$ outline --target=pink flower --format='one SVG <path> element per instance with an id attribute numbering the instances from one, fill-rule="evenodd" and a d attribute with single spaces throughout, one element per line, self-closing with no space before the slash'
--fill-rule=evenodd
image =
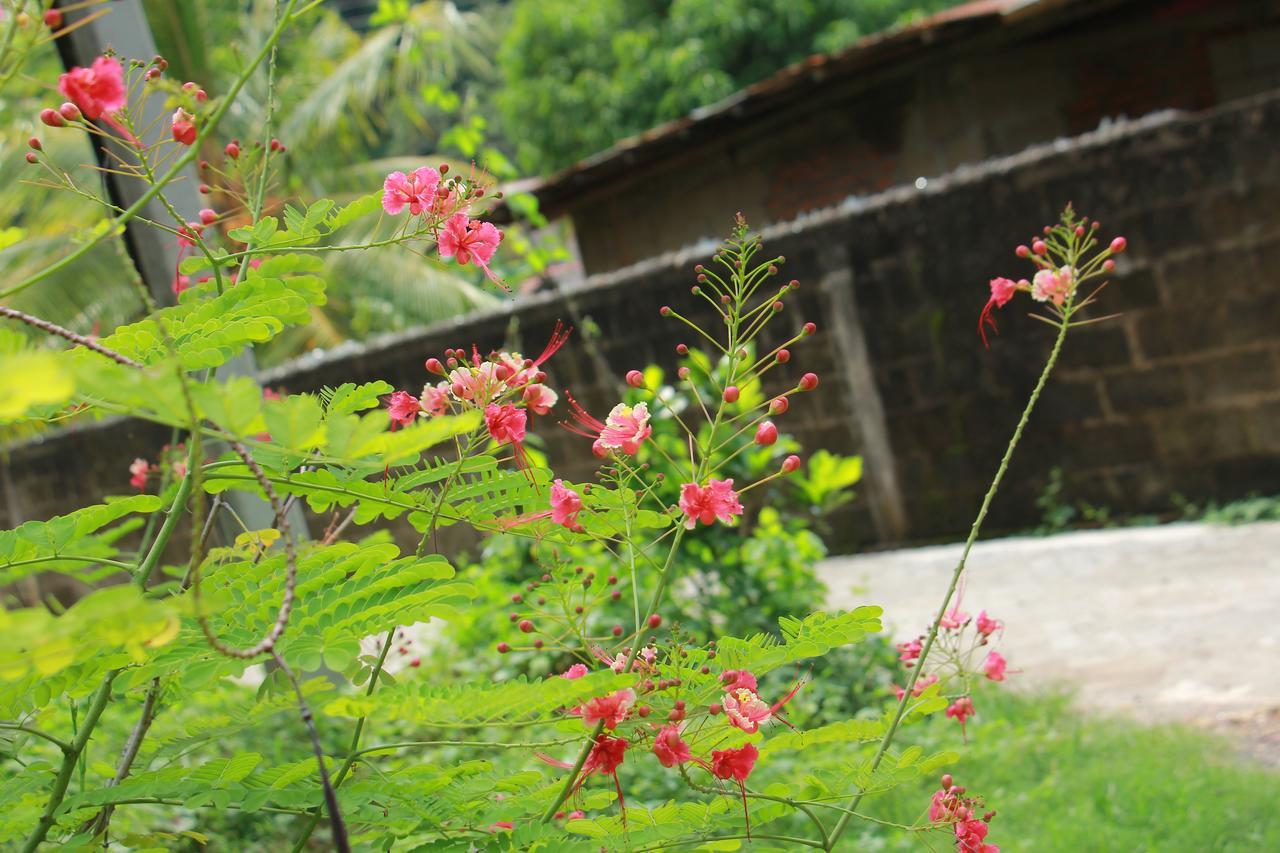
<path id="1" fill-rule="evenodd" d="M 956 812 L 960 807 L 959 796 L 943 789 L 937 791 L 933 794 L 928 812 L 928 817 L 931 822 L 949 821 L 956 816 Z"/>
<path id="2" fill-rule="evenodd" d="M 171 121 L 171 127 L 173 139 L 182 145 L 189 146 L 196 142 L 197 132 L 194 122 L 194 116 L 180 107 L 173 115 Z"/>
<path id="3" fill-rule="evenodd" d="M 623 689 L 603 697 L 595 697 L 578 709 L 582 717 L 584 724 L 589 725 L 602 720 L 606 729 L 612 730 L 629 716 L 631 707 L 634 703 L 636 695 L 632 689 Z"/>
<path id="4" fill-rule="evenodd" d="M 733 487 L 733 479 L 717 480 L 712 478 L 704 488 L 692 483 L 682 485 L 679 507 L 685 514 L 685 527 L 692 530 L 698 522 L 709 526 L 717 519 L 724 523 L 730 523 L 744 510 Z"/>
<path id="5" fill-rule="evenodd" d="M 575 663 L 568 668 L 560 677 L 569 680 L 574 680 L 582 677 L 588 674 L 589 670 L 583 663 Z"/>
<path id="6" fill-rule="evenodd" d="M 594 440 L 592 452 L 601 457 L 606 456 L 610 450 L 618 450 L 627 455 L 635 455 L 643 441 L 652 434 L 649 410 L 644 402 L 631 406 L 624 403 L 616 405 L 603 423 L 588 413 L 570 394 L 566 393 L 572 418 L 581 426 L 576 426 L 566 421 L 561 424 L 574 433 Z"/>
<path id="7" fill-rule="evenodd" d="M 491 437 L 500 444 L 509 444 L 513 446 L 519 446 L 526 436 L 526 423 L 527 417 L 525 412 L 512 404 L 501 405 L 491 404 L 485 408 L 485 420 Z"/>
<path id="8" fill-rule="evenodd" d="M 917 637 L 909 641 L 901 642 L 896 644 L 896 648 L 899 653 L 899 657 L 902 662 L 907 663 L 914 661 L 920 657 L 923 646 L 921 639 Z"/>
<path id="9" fill-rule="evenodd" d="M 185 275 L 176 274 L 173 282 L 171 288 L 175 295 L 179 295 L 191 286 L 190 277 Z"/>
<path id="10" fill-rule="evenodd" d="M 448 382 L 442 382 L 435 385 L 428 385 L 424 387 L 420 400 L 421 409 L 428 414 L 434 416 L 442 415 L 448 410 L 449 400 L 448 394 L 449 386 Z"/>
<path id="11" fill-rule="evenodd" d="M 743 800 L 744 819 L 748 840 L 750 836 L 749 815 L 745 790 L 745 782 L 752 772 L 759 755 L 758 750 L 753 744 L 748 743 L 738 749 L 716 750 L 712 752 L 711 771 L 716 777 L 724 780 L 732 779 L 738 782 Z"/>
<path id="12" fill-rule="evenodd" d="M 141 490 L 145 488 L 149 471 L 151 466 L 145 459 L 137 458 L 129 465 L 129 470 L 131 475 L 130 484 L 133 488 Z"/>
<path id="13" fill-rule="evenodd" d="M 570 529 L 582 529 L 577 520 L 583 504 L 580 495 L 572 489 L 565 486 L 560 478 L 553 481 L 550 498 L 551 504 L 551 518 L 554 523 Z"/>
<path id="14" fill-rule="evenodd" d="M 522 394 L 522 398 L 527 408 L 536 415 L 547 415 L 558 399 L 556 393 L 546 386 L 541 384 L 534 384 L 526 387 Z"/>
<path id="15" fill-rule="evenodd" d="M 1007 661 L 997 650 L 990 651 L 983 664 L 983 669 L 986 677 L 990 680 L 999 682 L 1005 680 Z"/>
<path id="16" fill-rule="evenodd" d="M 961 726 L 963 731 L 967 719 L 975 714 L 975 710 L 972 701 L 969 697 L 965 696 L 954 700 L 950 706 L 946 709 L 945 714 L 948 718 L 954 718 Z"/>
<path id="17" fill-rule="evenodd" d="M 1019 289 L 1027 289 L 1030 285 L 1024 280 L 1016 282 L 1004 277 L 991 278 L 990 285 L 991 295 L 979 318 L 979 331 L 985 345 L 989 346 L 986 336 L 986 330 L 988 326 L 994 331 L 998 331 L 993 314 L 994 310 L 1002 307 L 1010 301 Z"/>
<path id="18" fill-rule="evenodd" d="M 975 625 L 976 629 L 984 638 L 1003 628 L 1003 622 L 989 617 L 983 609 L 979 614 L 976 620 Z"/>
<path id="19" fill-rule="evenodd" d="M 718 750 L 712 752 L 712 772 L 718 778 L 727 780 L 732 779 L 741 783 L 746 781 L 752 773 L 759 755 L 758 750 L 753 744 L 748 743 L 736 749 Z"/>
<path id="20" fill-rule="evenodd" d="M 969 819 L 960 821 L 954 824 L 954 829 L 957 843 L 956 850 L 960 853 L 998 853 L 999 849 L 997 846 L 984 843 L 985 838 L 989 830 L 989 826 L 985 821 L 978 819 Z"/>
<path id="21" fill-rule="evenodd" d="M 954 607 L 948 612 L 947 612 L 939 623 L 940 627 L 953 630 L 958 629 L 969 619 L 969 614 L 959 611 L 958 607 Z"/>
<path id="22" fill-rule="evenodd" d="M 1074 272 L 1070 266 L 1063 266 L 1057 272 L 1047 269 L 1042 269 L 1034 275 L 1031 295 L 1038 301 L 1052 301 L 1055 305 L 1060 306 L 1064 304 L 1072 288 Z"/>
<path id="23" fill-rule="evenodd" d="M 438 240 L 438 248 L 442 258 L 454 257 L 459 265 L 465 265 L 473 261 L 480 266 L 491 280 L 500 285 L 501 283 L 488 267 L 490 261 L 503 237 L 503 233 L 491 223 L 468 219 L 465 213 L 458 213 L 448 219 L 441 231 Z"/>
<path id="24" fill-rule="evenodd" d="M 449 386 L 455 396 L 462 400 L 473 402 L 479 405 L 485 405 L 504 385 L 497 375 L 497 366 L 491 362 L 485 362 L 473 367 L 464 365 L 451 371 L 448 376 Z"/>
<path id="25" fill-rule="evenodd" d="M 489 828 L 489 832 L 510 831 L 514 830 L 514 823 L 507 821 L 501 821 L 493 823 Z"/>
<path id="26" fill-rule="evenodd" d="M 656 733 L 652 750 L 662 766 L 670 768 L 687 762 L 693 759 L 692 751 L 688 745 L 681 737 L 679 726 L 673 723 L 665 726 Z"/>
<path id="27" fill-rule="evenodd" d="M 938 682 L 938 676 L 935 674 L 928 674 L 918 679 L 911 692 L 913 698 L 918 697 L 930 686 Z M 895 694 L 897 699 L 901 701 L 905 694 L 905 690 L 895 685 Z"/>
<path id="28" fill-rule="evenodd" d="M 105 115 L 110 116 L 122 109 L 126 101 L 126 91 L 123 78 L 123 68 L 119 61 L 111 57 L 99 56 L 89 68 L 75 67 L 59 77 L 59 90 L 79 108 L 86 118 L 96 120 Z"/>
<path id="29" fill-rule="evenodd" d="M 416 216 L 433 211 L 437 200 L 437 190 L 441 177 L 436 169 L 429 167 L 422 167 L 415 170 L 408 176 L 399 171 L 392 172 L 385 178 L 382 205 L 385 212 L 390 215 L 398 215 L 408 205 L 411 215 Z"/>
<path id="30" fill-rule="evenodd" d="M 754 690 L 744 687 L 732 689 L 724 695 L 721 704 L 727 720 L 732 725 L 749 734 L 756 732 L 762 724 L 777 716 L 779 711 L 794 697 L 803 684 L 803 680 L 796 684 L 788 694 L 771 706 L 761 700 Z"/>
<path id="31" fill-rule="evenodd" d="M 574 810 L 568 813 L 567 818 L 569 820 L 578 820 L 585 819 L 585 811 L 578 809 L 580 810 Z"/>
<path id="32" fill-rule="evenodd" d="M 388 412 L 391 420 L 395 426 L 405 426 L 413 422 L 417 417 L 420 410 L 419 400 L 407 392 L 397 391 L 392 394 L 388 401 Z"/>

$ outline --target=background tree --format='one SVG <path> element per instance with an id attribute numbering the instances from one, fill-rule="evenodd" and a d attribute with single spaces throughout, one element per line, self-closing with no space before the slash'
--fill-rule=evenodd
<path id="1" fill-rule="evenodd" d="M 511 26 L 503 39 L 497 58 L 506 87 L 496 95 L 506 137 L 512 140 L 521 170 L 545 173 L 610 146 L 614 142 L 723 97 L 813 53 L 835 51 L 861 37 L 954 4 L 954 0 L 598 0 L 586 4 L 571 0 L 515 0 Z"/>

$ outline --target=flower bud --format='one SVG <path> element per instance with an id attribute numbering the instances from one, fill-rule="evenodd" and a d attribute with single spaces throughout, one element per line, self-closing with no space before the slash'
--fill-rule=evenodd
<path id="1" fill-rule="evenodd" d="M 444 369 L 442 364 L 439 359 L 433 357 L 427 359 L 424 366 L 427 371 L 434 374 L 440 375 L 444 375 Z"/>
<path id="2" fill-rule="evenodd" d="M 35 152 L 27 152 L 25 156 L 26 162 L 33 165 L 38 162 L 38 158 Z"/>
<path id="3" fill-rule="evenodd" d="M 610 630 L 614 637 L 619 637 L 623 635 L 623 629 L 621 625 L 616 625 Z"/>
<path id="4" fill-rule="evenodd" d="M 1030 248 L 1025 245 L 1018 245 L 1015 250 L 1015 256 L 1022 258 L 1027 258 L 1030 256 L 1031 252 Z"/>
<path id="5" fill-rule="evenodd" d="M 688 345 L 681 343 L 676 346 L 676 350 L 677 354 L 683 356 L 688 354 L 689 350 Z"/>
<path id="6" fill-rule="evenodd" d="M 645 383 L 643 374 L 638 370 L 633 369 L 627 372 L 625 378 L 628 385 L 635 388 L 645 388 Z"/>
<path id="7" fill-rule="evenodd" d="M 195 100 L 198 102 L 203 102 L 207 101 L 208 97 L 207 92 L 202 89 L 197 89 L 194 95 Z"/>
<path id="8" fill-rule="evenodd" d="M 708 707 L 709 713 L 714 716 L 722 713 L 722 705 L 719 703 L 711 703 Z"/>
<path id="9" fill-rule="evenodd" d="M 29 138 L 28 143 L 29 147 L 34 150 L 38 151 L 42 150 L 42 145 L 39 139 L 33 136 Z"/>
<path id="10" fill-rule="evenodd" d="M 650 616 L 648 620 L 648 626 L 653 629 L 658 628 L 662 622 L 661 616 L 655 613 Z"/>
<path id="11" fill-rule="evenodd" d="M 205 208 L 197 212 L 202 223 L 208 225 L 216 221 L 218 217 L 216 212 L 209 208 Z"/>
<path id="12" fill-rule="evenodd" d="M 726 387 L 723 393 L 723 400 L 728 403 L 733 403 L 737 402 L 740 396 L 740 392 L 737 386 L 731 386 Z"/>
<path id="13" fill-rule="evenodd" d="M 940 781 L 942 789 L 950 789 L 953 784 L 953 776 L 949 773 L 942 776 Z"/>
<path id="14" fill-rule="evenodd" d="M 678 377 L 683 380 L 688 378 L 690 374 L 690 370 L 687 366 L 683 366 L 678 369 L 677 374 Z"/>
<path id="15" fill-rule="evenodd" d="M 1047 251 L 1047 244 L 1040 240 L 1035 240 L 1032 244 L 1032 251 L 1038 255 L 1044 255 Z"/>
<path id="16" fill-rule="evenodd" d="M 1127 247 L 1127 240 L 1122 236 L 1118 236 L 1112 240 L 1109 248 L 1112 253 L 1118 254 L 1124 252 Z"/>
<path id="17" fill-rule="evenodd" d="M 799 389 L 803 391 L 811 391 L 818 386 L 819 380 L 816 374 L 811 372 L 803 375 L 799 383 Z"/>
<path id="18" fill-rule="evenodd" d="M 517 626 L 522 633 L 532 633 L 535 629 L 534 623 L 530 620 L 526 619 L 520 621 Z"/>
<path id="19" fill-rule="evenodd" d="M 225 155 L 231 159 L 234 160 L 238 159 L 240 152 L 240 147 L 234 142 L 226 144 L 224 151 Z"/>
<path id="20" fill-rule="evenodd" d="M 505 654 L 510 653 L 511 649 L 510 645 L 506 642 L 501 642 L 497 644 L 496 649 L 499 654 Z"/>
<path id="21" fill-rule="evenodd" d="M 174 113 L 171 119 L 171 130 L 173 139 L 181 145 L 190 146 L 196 141 L 197 132 L 192 114 L 179 107 Z"/>
<path id="22" fill-rule="evenodd" d="M 1111 259 L 1108 259 L 1102 263 L 1101 269 L 1105 272 L 1110 272 L 1114 270 L 1116 266 L 1115 261 Z"/>
<path id="23" fill-rule="evenodd" d="M 789 362 L 791 356 L 790 351 L 784 348 L 779 350 L 776 354 L 776 359 L 778 363 L 785 363 Z"/>
<path id="24" fill-rule="evenodd" d="M 763 446 L 770 446 L 777 442 L 778 432 L 776 426 L 768 420 L 759 425 L 754 438 L 754 443 Z"/>
<path id="25" fill-rule="evenodd" d="M 777 397 L 770 403 L 769 410 L 770 414 L 779 415 L 786 413 L 789 408 L 789 400 L 785 397 Z"/>
<path id="26" fill-rule="evenodd" d="M 813 335 L 816 331 L 816 325 L 812 322 L 807 322 L 802 328 L 802 333 L 807 336 Z"/>
<path id="27" fill-rule="evenodd" d="M 517 612 L 513 612 L 509 614 L 509 622 L 514 624 L 520 620 L 520 616 Z"/>
<path id="28" fill-rule="evenodd" d="M 789 474 L 797 470 L 801 465 L 801 458 L 797 455 L 793 454 L 786 457 L 781 467 L 782 474 Z"/>
<path id="29" fill-rule="evenodd" d="M 63 21 L 63 14 L 60 10 L 51 8 L 44 12 L 43 19 L 44 23 L 51 29 L 56 30 L 62 27 Z"/>
<path id="30" fill-rule="evenodd" d="M 1077 225 L 1074 232 L 1077 237 L 1083 237 L 1086 232 L 1085 228 L 1081 225 Z"/>
<path id="31" fill-rule="evenodd" d="M 784 303 L 779 300 L 775 300 L 771 306 L 771 310 L 775 312 L 775 313 L 780 312 L 784 309 Z"/>
<path id="32" fill-rule="evenodd" d="M 202 194 L 207 195 L 211 193 L 212 189 L 208 184 L 199 184 L 198 191 Z"/>
<path id="33" fill-rule="evenodd" d="M 511 601 L 518 604 L 522 602 L 523 598 L 521 594 L 516 593 L 511 596 Z"/>

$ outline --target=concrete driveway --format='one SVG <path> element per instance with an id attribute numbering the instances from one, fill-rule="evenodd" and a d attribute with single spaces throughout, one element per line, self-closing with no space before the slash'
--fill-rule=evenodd
<path id="1" fill-rule="evenodd" d="M 1280 754 L 1280 521 L 1229 527 L 1195 523 L 1068 533 L 1047 537 L 1021 537 L 977 543 L 970 557 L 962 608 L 972 614 L 983 609 L 1006 624 L 1001 648 L 1012 669 L 1022 670 L 1010 682 L 1028 687 L 1066 685 L 1075 689 L 1083 707 L 1108 712 L 1121 712 L 1150 721 L 1179 720 L 1246 734 L 1267 758 Z M 820 566 L 819 574 L 830 587 L 833 606 L 873 603 L 884 607 L 886 623 L 895 640 L 915 636 L 927 626 L 938 606 L 962 546 L 944 545 L 829 559 Z"/>

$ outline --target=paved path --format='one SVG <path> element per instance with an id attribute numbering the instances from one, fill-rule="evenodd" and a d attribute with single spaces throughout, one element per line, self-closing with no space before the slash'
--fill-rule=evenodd
<path id="1" fill-rule="evenodd" d="M 964 611 L 984 610 L 1007 623 L 1001 647 L 1012 669 L 1023 670 L 1013 681 L 1029 686 L 1063 684 L 1076 688 L 1083 706 L 1156 720 L 1181 719 L 1224 729 L 1235 727 L 1280 748 L 1280 521 L 1231 527 L 1186 523 L 1155 527 L 1076 532 L 1041 538 L 1015 538 L 979 543 L 970 555 Z M 885 607 L 887 625 L 895 640 L 914 636 L 927 626 L 937 608 L 962 546 L 947 545 L 829 559 L 818 570 L 831 589 L 833 606 L 873 603 Z"/>

